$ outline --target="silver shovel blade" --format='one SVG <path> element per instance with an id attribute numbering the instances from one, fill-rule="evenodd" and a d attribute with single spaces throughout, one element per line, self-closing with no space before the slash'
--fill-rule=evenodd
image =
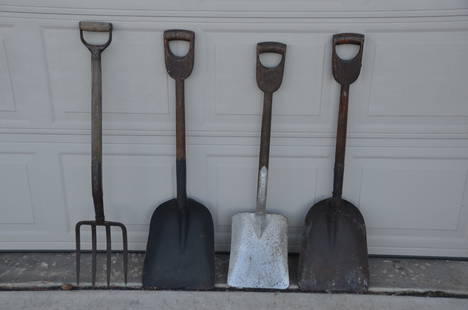
<path id="1" fill-rule="evenodd" d="M 233 287 L 246 288 L 285 289 L 289 286 L 287 239 L 287 218 L 278 214 L 265 214 L 264 226 L 260 237 L 258 236 L 257 229 L 258 223 L 253 212 L 238 213 L 232 217 L 232 226 L 231 247 L 228 278 L 228 285 Z"/>

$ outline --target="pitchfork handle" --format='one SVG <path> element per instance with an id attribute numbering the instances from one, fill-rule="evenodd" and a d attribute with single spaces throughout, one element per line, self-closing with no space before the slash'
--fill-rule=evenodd
<path id="1" fill-rule="evenodd" d="M 110 43 L 112 39 L 112 23 L 88 22 L 80 22 L 80 36 L 83 43 L 91 52 L 92 89 L 91 112 L 92 119 L 91 126 L 91 165 L 92 187 L 92 193 L 95 211 L 95 216 L 97 224 L 101 224 L 105 221 L 103 201 L 102 170 L 102 82 L 101 59 L 101 54 Z M 84 38 L 83 31 L 104 32 L 109 32 L 108 40 L 104 44 L 98 45 L 88 43 Z"/>
<path id="2" fill-rule="evenodd" d="M 101 59 L 100 54 L 92 54 L 92 108 L 91 140 L 92 148 L 91 153 L 92 161 L 91 159 L 92 169 L 92 192 L 95 210 L 96 222 L 104 222 L 103 196 L 102 179 L 102 90 L 101 67 Z"/>

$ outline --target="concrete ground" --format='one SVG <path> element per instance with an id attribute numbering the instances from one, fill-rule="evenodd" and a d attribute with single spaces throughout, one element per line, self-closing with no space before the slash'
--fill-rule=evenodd
<path id="1" fill-rule="evenodd" d="M 87 309 L 112 310 L 170 310 L 174 309 L 195 310 L 218 310 L 222 309 L 231 310 L 247 309 L 262 310 L 349 310 L 353 309 L 368 310 L 464 310 L 468 309 L 468 299 L 444 298 L 410 297 L 378 295 L 321 294 L 298 293 L 220 292 L 142 291 L 138 290 L 130 291 L 82 291 L 60 292 L 49 291 L 43 292 L 22 291 L 4 292 L 0 293 L 1 300 L 0 309 L 70 310 Z"/>
<path id="2" fill-rule="evenodd" d="M 123 281 L 121 253 L 114 253 L 112 259 L 112 268 L 111 289 L 105 289 L 105 254 L 98 254 L 97 280 L 100 290 L 89 290 L 91 275 L 90 266 L 91 258 L 89 254 L 82 255 L 81 276 L 81 287 L 75 287 L 75 253 L 0 253 L 0 309 L 68 309 L 183 309 L 297 309 L 463 309 L 468 310 L 468 261 L 400 258 L 370 258 L 370 293 L 361 295 L 301 293 L 297 289 L 296 273 L 297 255 L 290 255 L 290 275 L 291 287 L 286 291 L 259 292 L 230 289 L 225 285 L 228 266 L 228 254 L 218 254 L 216 258 L 216 288 L 212 291 L 197 292 L 189 291 L 141 291 L 141 276 L 144 253 L 130 253 L 129 262 L 129 282 L 125 286 Z"/>

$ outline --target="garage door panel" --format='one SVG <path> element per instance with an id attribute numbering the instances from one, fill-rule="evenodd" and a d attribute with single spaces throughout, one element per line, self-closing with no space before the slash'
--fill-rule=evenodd
<path id="1" fill-rule="evenodd" d="M 152 156 L 108 154 L 104 154 L 103 163 L 103 184 L 105 211 L 106 217 L 110 220 L 119 221 L 129 225 L 136 225 L 145 226 L 149 224 L 150 218 L 155 206 L 167 200 L 175 195 L 173 174 L 175 167 L 172 156 L 156 154 Z M 65 192 L 68 210 L 70 227 L 74 226 L 77 221 L 94 218 L 94 210 L 91 189 L 90 154 L 61 154 L 63 168 Z"/>
<path id="2" fill-rule="evenodd" d="M 64 237 L 63 233 L 65 229 L 63 204 L 60 177 L 56 164 L 54 145 L 47 146 L 43 145 L 23 143 L 0 143 L 0 209 L 1 213 L 0 220 L 0 242 L 3 248 L 6 243 L 15 248 L 20 248 L 27 242 L 53 242 Z"/>
<path id="3" fill-rule="evenodd" d="M 466 171 L 434 171 L 429 168 L 423 169 L 405 168 L 402 164 L 399 168 L 382 168 L 378 169 L 364 168 L 362 174 L 362 181 L 360 197 L 360 204 L 369 222 L 369 228 L 398 229 L 447 230 L 456 230 L 465 187 Z"/>
<path id="4" fill-rule="evenodd" d="M 0 197 L 2 197 L 2 202 L 0 203 L 1 213 L 0 224 L 35 224 L 33 201 L 30 184 L 30 170 L 28 164 L 30 165 L 31 155 L 25 154 L 0 154 Z"/>
<path id="5" fill-rule="evenodd" d="M 156 27 L 144 28 L 129 28 L 124 26 L 114 33 L 111 47 L 105 50 L 102 60 L 103 76 L 103 115 L 107 121 L 105 126 L 123 128 L 134 128 L 138 120 L 149 128 L 168 129 L 167 125 L 171 123 L 168 82 L 168 75 L 162 74 L 165 70 L 163 54 L 163 49 L 160 43 L 162 39 L 162 30 Z M 82 128 L 87 126 L 90 116 L 91 86 L 90 61 L 90 53 L 79 39 L 79 33 L 75 22 L 67 22 L 65 26 L 54 23 L 41 23 L 42 33 L 47 60 L 46 64 L 49 77 L 55 125 L 61 127 L 70 127 L 70 123 L 78 125 Z M 108 38 L 103 33 L 100 37 L 84 36 L 92 42 L 103 42 Z"/>
<path id="6" fill-rule="evenodd" d="M 390 116 L 394 117 L 417 116 L 431 116 L 436 117 L 445 116 L 464 117 L 468 116 L 468 108 L 465 103 L 468 96 L 468 88 L 459 89 L 459 84 L 455 82 L 464 80 L 468 66 L 465 60 L 465 56 L 468 52 L 468 45 L 465 41 L 468 37 L 468 31 L 463 30 L 458 32 L 454 32 L 448 37 L 446 33 L 436 32 L 410 32 L 390 34 L 386 33 L 374 33 L 373 37 L 376 48 L 370 99 L 369 116 Z"/>
<path id="7" fill-rule="evenodd" d="M 416 256 L 424 250 L 414 250 L 410 248 L 424 247 L 429 252 L 445 243 L 448 248 L 468 248 L 464 241 L 468 234 L 467 226 L 468 222 L 467 201 L 468 186 L 467 182 L 468 162 L 465 149 L 440 150 L 435 149 L 367 148 L 362 149 L 350 148 L 348 160 L 348 168 L 345 177 L 344 196 L 357 204 L 364 216 L 368 230 L 369 244 L 373 253 L 378 253 L 385 247 L 392 247 L 398 244 Z M 390 253 L 399 254 L 403 251 L 394 249 Z"/>

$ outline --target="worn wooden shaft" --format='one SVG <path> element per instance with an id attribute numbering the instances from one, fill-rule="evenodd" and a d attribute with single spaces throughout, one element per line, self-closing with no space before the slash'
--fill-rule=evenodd
<path id="1" fill-rule="evenodd" d="M 272 102 L 273 92 L 264 92 L 264 98 L 262 118 L 260 145 L 259 165 L 258 170 L 257 195 L 257 201 L 256 214 L 265 214 L 266 204 L 267 182 L 269 161 L 270 145 L 271 129 L 272 107 Z"/>
<path id="2" fill-rule="evenodd" d="M 335 157 L 334 174 L 333 197 L 336 201 L 340 201 L 342 197 L 343 179 L 344 173 L 345 155 L 346 143 L 347 129 L 348 107 L 349 88 L 349 84 L 343 84 L 341 88 L 339 110 L 337 126 L 336 143 Z"/>
<path id="3" fill-rule="evenodd" d="M 185 104 L 184 100 L 185 96 L 184 91 L 184 79 L 176 79 L 176 149 L 176 164 L 177 186 L 177 202 L 179 209 L 183 212 L 185 212 L 185 207 L 187 198 L 186 185 L 186 161 L 185 116 Z"/>
<path id="4" fill-rule="evenodd" d="M 91 62 L 92 68 L 92 95 L 91 112 L 92 116 L 91 133 L 91 160 L 92 190 L 93 202 L 94 200 L 95 215 L 97 224 L 103 223 L 105 221 L 104 214 L 102 180 L 102 83 L 101 60 L 101 55 L 100 51 L 92 52 Z"/>
<path id="5" fill-rule="evenodd" d="M 269 92 L 264 92 L 264 99 L 262 119 L 261 136 L 260 146 L 259 167 L 259 171 L 262 167 L 266 167 L 268 169 L 269 162 L 270 144 L 271 129 L 272 107 L 272 99 L 273 93 Z"/>

